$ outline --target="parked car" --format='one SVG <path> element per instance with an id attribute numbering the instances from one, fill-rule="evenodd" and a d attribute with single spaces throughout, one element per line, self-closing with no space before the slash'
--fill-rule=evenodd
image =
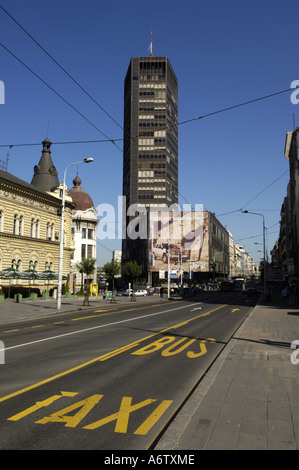
<path id="1" fill-rule="evenodd" d="M 135 292 L 135 296 L 147 296 L 148 294 L 147 290 L 138 290 Z"/>

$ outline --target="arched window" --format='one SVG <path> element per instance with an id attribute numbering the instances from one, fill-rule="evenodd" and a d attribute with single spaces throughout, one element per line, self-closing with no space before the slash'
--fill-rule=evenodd
<path id="1" fill-rule="evenodd" d="M 46 238 L 47 240 L 51 240 L 50 226 L 50 222 L 47 222 L 46 233 Z"/>
<path id="2" fill-rule="evenodd" d="M 38 238 L 39 236 L 39 230 L 40 222 L 37 218 L 35 225 L 36 226 L 35 237 Z"/>
<path id="3" fill-rule="evenodd" d="M 19 270 L 21 270 L 21 259 L 19 258 L 14 258 L 13 260 L 12 258 L 11 264 L 11 268 Z"/>
<path id="4" fill-rule="evenodd" d="M 23 216 L 20 216 L 19 221 L 19 235 L 22 235 L 23 233 Z"/>
<path id="5" fill-rule="evenodd" d="M 45 270 L 52 270 L 53 266 L 53 262 L 51 260 L 47 260 L 45 263 Z"/>
<path id="6" fill-rule="evenodd" d="M 34 259 L 31 259 L 29 262 L 29 269 L 32 269 L 37 270 L 38 264 L 38 260 Z"/>
<path id="7" fill-rule="evenodd" d="M 13 234 L 16 235 L 17 233 L 17 221 L 18 219 L 17 214 L 14 214 L 13 223 Z"/>
<path id="8" fill-rule="evenodd" d="M 33 217 L 31 220 L 31 227 L 30 236 L 33 237 L 34 237 L 35 231 L 35 222 Z"/>

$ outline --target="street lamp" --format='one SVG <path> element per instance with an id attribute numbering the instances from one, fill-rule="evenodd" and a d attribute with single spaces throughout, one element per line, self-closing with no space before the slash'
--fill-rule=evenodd
<path id="1" fill-rule="evenodd" d="M 73 163 L 67 166 L 64 172 L 63 187 L 62 201 L 61 224 L 60 236 L 59 255 L 58 279 L 57 304 L 57 309 L 61 309 L 61 301 L 62 281 L 63 259 L 64 232 L 64 223 L 65 201 L 65 189 L 66 173 L 68 168 L 74 165 L 77 165 L 83 163 L 90 163 L 94 161 L 93 157 L 88 157 L 82 161 Z"/>
<path id="2" fill-rule="evenodd" d="M 265 238 L 265 219 L 263 214 L 252 212 L 245 210 L 240 211 L 243 213 L 249 213 L 255 215 L 261 216 L 263 219 L 263 248 L 264 266 L 264 296 L 266 296 L 266 257 Z"/>
<path id="3" fill-rule="evenodd" d="M 168 274 L 167 285 L 168 301 L 170 298 L 170 239 L 168 239 Z"/>

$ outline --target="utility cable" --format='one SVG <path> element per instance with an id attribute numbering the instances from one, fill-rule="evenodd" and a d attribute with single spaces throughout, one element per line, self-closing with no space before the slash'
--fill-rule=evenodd
<path id="1" fill-rule="evenodd" d="M 240 212 L 251 202 L 263 193 L 270 187 L 286 174 L 290 170 L 287 170 L 283 173 L 271 183 L 265 188 L 250 200 L 239 209 L 236 209 L 225 213 L 219 214 L 217 214 L 217 217 L 222 217 L 220 216 L 228 215 L 233 213 Z"/>
<path id="2" fill-rule="evenodd" d="M 91 125 L 106 138 L 108 143 L 108 141 L 112 143 L 121 151 L 121 150 L 115 143 L 115 141 L 107 136 L 94 124 L 84 115 L 68 101 L 50 85 L 35 72 L 20 59 L 4 45 L 5 44 L 0 43 L 0 46 L 4 49 L 28 70 L 45 85 L 70 107 L 87 122 Z"/>
<path id="3" fill-rule="evenodd" d="M 5 46 L 0 42 L 0 46 L 1 46 L 11 55 L 26 68 L 52 91 L 69 106 L 78 114 L 90 124 L 106 138 L 107 142 L 111 142 L 121 151 L 120 147 L 115 143 L 116 139 L 110 139 L 96 126 L 85 116 L 51 86 L 37 74 L 28 66 Z M 181 125 L 207 117 L 231 110 L 275 96 L 285 93 L 292 90 L 292 88 L 288 89 L 266 95 L 262 97 L 257 98 L 228 107 L 200 116 L 164 127 L 158 130 L 167 129 L 176 126 Z M 40 144 L 18 144 L 0 145 L 0 147 L 10 146 L 35 145 L 41 145 Z M 244 207 L 266 190 L 266 187 L 264 190 L 243 206 Z M 220 214 L 219 216 L 224 215 L 242 210 L 242 208 L 224 214 Z M 135 136 L 131 137 L 135 142 L 135 138 L 144 137 L 144 135 L 140 136 Z M 178 194 L 188 203 L 188 202 L 179 192 Z M 84 143 L 82 142 L 71 142 L 74 143 Z M 96 142 L 106 142 L 102 140 Z M 282 177 L 286 172 L 278 178 Z M 118 140 L 124 140 L 122 139 L 117 139 Z"/>
<path id="4" fill-rule="evenodd" d="M 258 98 L 245 102 L 213 112 L 197 117 L 182 121 L 159 129 L 160 130 L 166 130 L 172 127 L 182 125 L 188 123 L 214 115 L 220 113 L 236 108 L 269 98 L 293 90 L 291 89 L 288 89 L 277 92 Z M 70 144 L 93 143 L 116 142 L 125 140 L 122 138 L 118 138 L 111 139 L 107 137 L 107 140 L 101 140 L 79 141 L 53 142 L 53 145 L 58 144 Z M 3 47 L 11 54 L 28 69 L 41 80 L 59 96 L 65 101 L 63 97 L 62 97 L 53 89 L 45 82 L 39 77 L 27 66 L 4 46 L 0 43 L 1 46 Z M 26 143 L 22 144 L 1 144 L 0 147 L 19 146 L 40 145 L 40 143 Z M 131 139 L 137 139 L 147 137 L 143 134 L 136 136 L 132 136 Z"/>
<path id="5" fill-rule="evenodd" d="M 34 38 L 12 15 L 1 5 L 0 4 L 0 8 L 12 19 L 35 44 L 54 62 L 83 92 L 102 110 L 120 129 L 122 129 L 121 125 L 95 100 L 73 77 L 68 73 L 64 67 L 60 65 L 56 59 Z"/>

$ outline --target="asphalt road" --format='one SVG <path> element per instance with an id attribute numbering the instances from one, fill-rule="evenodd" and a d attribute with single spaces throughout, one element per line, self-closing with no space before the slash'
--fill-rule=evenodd
<path id="1" fill-rule="evenodd" d="M 214 293 L 187 300 L 160 301 L 156 299 L 142 304 L 107 306 L 87 312 L 80 311 L 31 321 L 0 326 L 1 338 L 5 338 L 5 364 L 0 366 L 0 449 L 65 449 L 140 450 L 149 449 L 190 394 L 208 368 L 250 312 L 257 300 L 240 293 Z"/>

